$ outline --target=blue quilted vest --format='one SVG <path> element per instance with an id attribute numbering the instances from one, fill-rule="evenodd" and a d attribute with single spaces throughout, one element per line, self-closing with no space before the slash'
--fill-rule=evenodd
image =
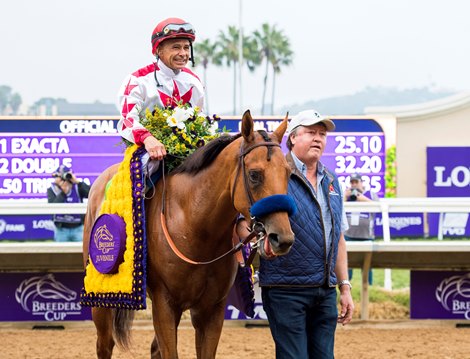
<path id="1" fill-rule="evenodd" d="M 338 244 L 341 232 L 341 226 L 343 206 L 343 200 L 339 183 L 336 176 L 325 168 L 326 173 L 320 184 L 319 189 L 323 191 L 332 215 L 332 242 L 329 253 L 326 253 L 326 242 L 324 226 L 321 214 L 320 205 L 316 199 L 312 190 L 304 176 L 298 171 L 289 153 L 287 158 L 292 170 L 288 186 L 288 194 L 294 198 L 297 206 L 296 214 L 290 217 L 290 223 L 295 236 L 295 241 L 289 253 L 271 260 L 260 259 L 260 286 L 320 286 L 324 285 L 333 286 L 337 284 L 336 275 L 334 271 L 338 252 Z"/>

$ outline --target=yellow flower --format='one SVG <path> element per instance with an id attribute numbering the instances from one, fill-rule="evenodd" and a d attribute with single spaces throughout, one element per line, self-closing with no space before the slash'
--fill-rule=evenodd
<path id="1" fill-rule="evenodd" d="M 123 218 L 126 224 L 126 250 L 124 254 L 124 260 L 119 266 L 118 272 L 114 274 L 103 274 L 98 271 L 90 260 L 87 266 L 84 286 L 87 293 L 132 293 L 132 285 L 134 262 L 134 243 L 132 209 L 132 185 L 131 178 L 129 174 L 130 162 L 133 154 L 138 147 L 135 145 L 126 150 L 125 156 L 119 168 L 118 172 L 114 177 L 108 190 L 107 197 L 102 206 L 100 214 L 105 213 L 117 214 Z"/>

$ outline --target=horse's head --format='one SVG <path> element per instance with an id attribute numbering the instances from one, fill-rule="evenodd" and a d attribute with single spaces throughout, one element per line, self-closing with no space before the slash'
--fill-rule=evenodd
<path id="1" fill-rule="evenodd" d="M 291 229 L 288 214 L 296 209 L 292 199 L 287 196 L 288 181 L 290 174 L 290 169 L 282 152 L 280 146 L 284 133 L 287 127 L 287 117 L 270 137 L 265 131 L 254 131 L 254 124 L 250 112 L 246 111 L 243 116 L 241 132 L 243 139 L 240 139 L 239 162 L 237 173 L 232 183 L 233 202 L 236 209 L 244 215 L 247 220 L 251 219 L 251 226 L 255 226 L 254 230 L 262 230 L 265 234 L 259 244 L 259 252 L 265 258 L 288 253 L 294 241 L 294 235 Z"/>
<path id="2" fill-rule="evenodd" d="M 68 301 L 75 300 L 77 297 L 77 293 L 64 285 L 60 282 L 56 280 L 53 274 L 47 274 L 40 279 L 37 284 L 36 288 L 38 293 L 42 298 L 49 299 L 60 299 Z"/>

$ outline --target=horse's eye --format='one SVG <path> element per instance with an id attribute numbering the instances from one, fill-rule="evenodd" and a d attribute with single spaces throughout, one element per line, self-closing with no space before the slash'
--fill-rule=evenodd
<path id="1" fill-rule="evenodd" d="M 264 177 L 262 171 L 256 170 L 250 170 L 249 173 L 249 180 L 251 184 L 255 185 L 259 185 L 263 183 L 264 179 Z"/>

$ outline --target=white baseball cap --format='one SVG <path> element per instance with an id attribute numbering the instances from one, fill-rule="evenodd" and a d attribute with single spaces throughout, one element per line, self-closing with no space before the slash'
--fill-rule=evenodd
<path id="1" fill-rule="evenodd" d="M 330 118 L 321 116 L 318 111 L 311 109 L 313 110 L 306 110 L 299 113 L 291 119 L 288 125 L 287 131 L 290 133 L 296 128 L 300 126 L 308 126 L 313 125 L 319 123 L 323 123 L 326 127 L 327 131 L 335 131 L 335 124 Z"/>

